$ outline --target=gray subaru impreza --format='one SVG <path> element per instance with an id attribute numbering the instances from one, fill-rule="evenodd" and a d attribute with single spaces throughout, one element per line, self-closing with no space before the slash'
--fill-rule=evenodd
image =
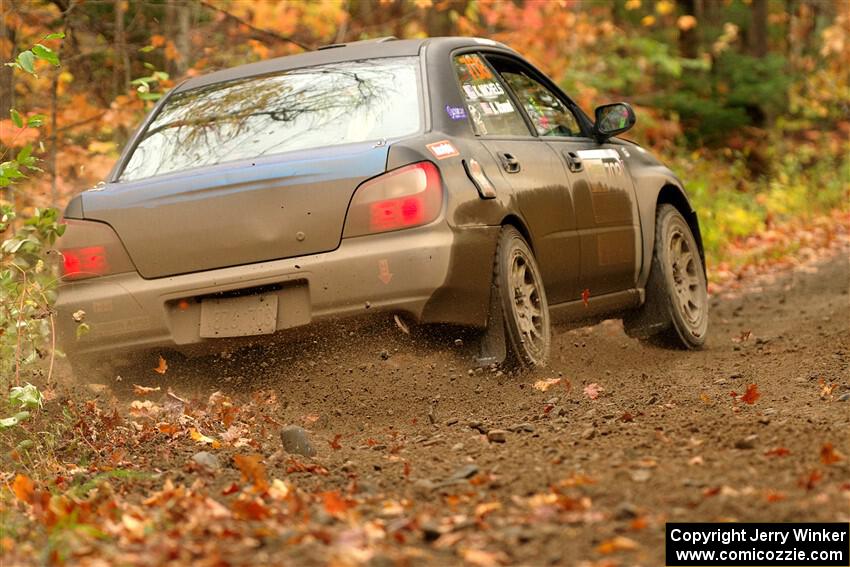
<path id="1" fill-rule="evenodd" d="M 228 69 L 185 81 L 162 98 L 130 140 L 106 182 L 73 198 L 65 211 L 67 231 L 58 244 L 65 263 L 58 303 L 60 341 L 77 371 L 127 352 L 162 351 L 213 352 L 227 341 L 250 342 L 319 321 L 387 312 L 420 324 L 448 323 L 480 330 L 480 362 L 507 362 L 524 368 L 546 364 L 554 322 L 621 316 L 630 335 L 688 348 L 702 347 L 707 335 L 708 309 L 703 251 L 697 217 L 678 178 L 638 144 L 618 138 L 636 122 L 633 110 L 625 102 L 598 106 L 592 120 L 548 78 L 509 47 L 490 40 L 472 38 L 382 39 L 340 45 Z M 83 315 L 91 331 L 78 337 L 75 329 Z"/>

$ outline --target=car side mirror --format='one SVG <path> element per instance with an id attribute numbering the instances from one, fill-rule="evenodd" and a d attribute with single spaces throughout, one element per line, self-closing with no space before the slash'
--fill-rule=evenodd
<path id="1" fill-rule="evenodd" d="M 595 119 L 594 132 L 598 141 L 601 142 L 627 131 L 633 127 L 636 121 L 636 117 L 632 108 L 628 103 L 620 102 L 600 106 L 595 109 Z"/>

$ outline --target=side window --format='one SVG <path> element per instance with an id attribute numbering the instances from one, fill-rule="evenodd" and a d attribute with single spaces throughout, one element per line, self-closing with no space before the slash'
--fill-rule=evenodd
<path id="1" fill-rule="evenodd" d="M 526 136 L 530 134 L 525 122 L 503 87 L 481 56 L 474 54 L 454 56 L 453 63 L 463 94 L 468 113 L 476 135 L 507 135 Z"/>
<path id="2" fill-rule="evenodd" d="M 547 88 L 519 69 L 513 68 L 509 70 L 500 71 L 500 75 L 514 92 L 531 120 L 539 136 L 553 136 L 576 137 L 582 135 L 578 120 L 569 108 Z"/>

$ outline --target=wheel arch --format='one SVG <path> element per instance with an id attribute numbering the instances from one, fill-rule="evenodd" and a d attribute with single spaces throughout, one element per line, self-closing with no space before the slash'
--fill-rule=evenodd
<path id="1" fill-rule="evenodd" d="M 512 213 L 507 215 L 502 219 L 501 226 L 512 226 L 517 229 L 526 241 L 533 252 L 536 253 L 534 242 L 530 232 L 525 222 L 517 215 Z"/>
<path id="2" fill-rule="evenodd" d="M 668 183 L 660 189 L 656 202 L 656 209 L 663 204 L 669 204 L 673 206 L 680 212 L 687 222 L 697 244 L 704 271 L 705 273 L 705 256 L 703 243 L 697 214 L 681 187 Z"/>
<path id="3" fill-rule="evenodd" d="M 667 178 L 658 185 L 653 198 L 648 202 L 644 200 L 644 204 L 641 208 L 641 220 L 643 244 L 643 261 L 638 282 L 639 287 L 644 287 L 648 279 L 652 261 L 655 236 L 655 216 L 658 209 L 661 205 L 668 204 L 676 208 L 685 219 L 696 241 L 704 272 L 706 269 L 704 248 L 697 214 L 686 195 L 682 186 Z M 651 197 L 653 193 L 650 193 L 643 196 Z"/>

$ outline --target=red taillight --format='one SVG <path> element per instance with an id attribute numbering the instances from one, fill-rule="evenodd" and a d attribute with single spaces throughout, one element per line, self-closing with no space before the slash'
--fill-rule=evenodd
<path id="1" fill-rule="evenodd" d="M 93 246 L 89 247 L 66 249 L 62 250 L 62 254 L 64 259 L 64 274 L 67 279 L 81 279 L 103 275 L 109 273 L 109 265 L 107 260 L 105 247 L 101 246 Z"/>
<path id="2" fill-rule="evenodd" d="M 442 206 L 443 191 L 441 179 L 438 168 L 431 162 L 419 162 L 389 172 L 366 182 L 357 189 L 349 208 L 344 236 L 349 237 L 390 231 L 424 225 L 436 219 Z"/>

